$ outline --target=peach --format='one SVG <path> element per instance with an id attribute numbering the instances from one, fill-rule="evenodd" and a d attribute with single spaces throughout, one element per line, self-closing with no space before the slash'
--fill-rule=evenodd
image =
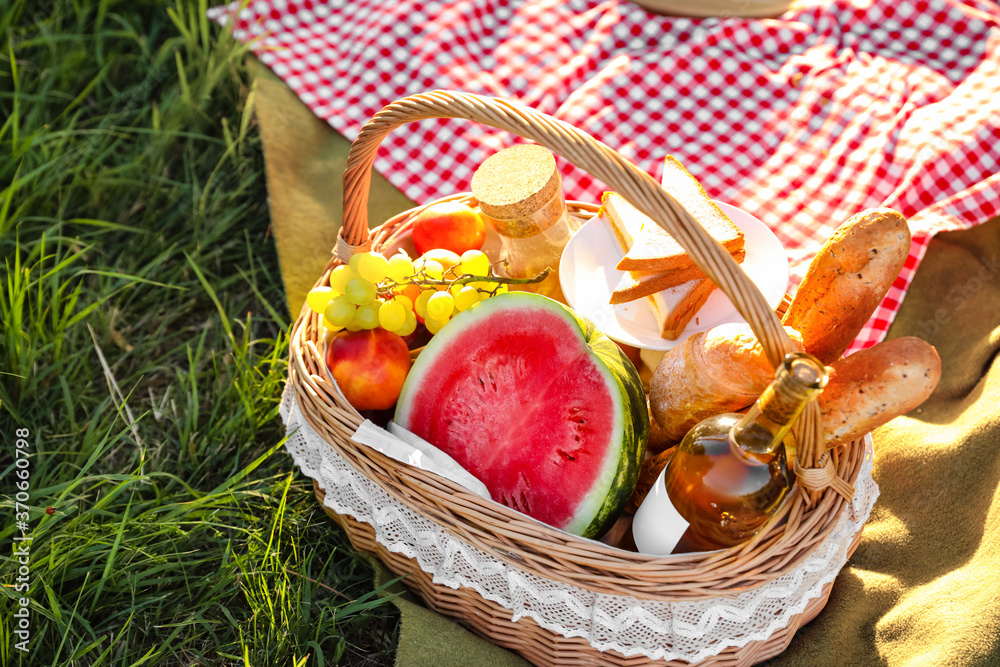
<path id="1" fill-rule="evenodd" d="M 338 333 L 328 345 L 326 363 L 338 386 L 350 404 L 359 412 L 369 410 L 383 410 L 393 407 L 400 393 L 411 364 L 408 347 L 403 338 L 397 334 L 378 328 L 353 332 L 345 331 Z"/>
<path id="2" fill-rule="evenodd" d="M 464 203 L 453 201 L 445 201 L 430 205 L 417 214 L 412 223 L 412 238 L 417 252 L 421 254 L 434 249 L 447 249 L 460 255 L 469 249 L 481 249 L 486 237 L 485 224 L 481 216 L 473 209 Z"/>

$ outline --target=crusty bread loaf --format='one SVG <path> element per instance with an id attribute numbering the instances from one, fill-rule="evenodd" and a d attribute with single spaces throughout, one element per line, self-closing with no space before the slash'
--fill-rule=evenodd
<path id="1" fill-rule="evenodd" d="M 739 411 L 751 405 L 774 377 L 774 371 L 749 327 L 730 323 L 690 337 L 684 344 L 668 351 L 654 370 L 650 385 L 649 407 L 664 442 L 677 442 L 699 421 L 714 414 Z M 940 358 L 932 345 L 916 337 L 903 337 L 884 341 L 830 364 L 830 380 L 818 399 L 828 446 L 853 440 L 920 405 L 936 389 L 941 373 Z M 786 327 L 786 331 L 799 343 L 797 332 Z"/>
<path id="2" fill-rule="evenodd" d="M 886 208 L 875 208 L 860 212 L 841 225 L 825 243 L 810 264 L 781 322 L 800 332 L 807 351 L 828 365 L 840 358 L 856 337 L 884 297 L 902 268 L 910 249 L 911 236 L 905 219 L 899 212 Z"/>
<path id="3" fill-rule="evenodd" d="M 682 438 L 691 427 L 706 417 L 723 412 L 733 412 L 750 406 L 774 378 L 775 370 L 768 360 L 756 336 L 747 324 L 725 324 L 691 336 L 682 344 L 668 350 L 655 369 L 650 384 L 650 411 L 666 439 L 677 441 Z M 798 333 L 786 326 L 786 331 L 800 347 L 801 341 Z"/>
<path id="4" fill-rule="evenodd" d="M 647 455 L 655 455 L 677 444 L 676 439 L 669 438 L 665 435 L 657 422 L 653 417 L 650 409 L 650 430 L 646 450 Z M 647 408 L 649 407 L 648 402 L 648 395 L 647 398 Z"/>
<path id="5" fill-rule="evenodd" d="M 827 386 L 818 398 L 828 445 L 853 440 L 920 405 L 929 397 L 937 385 L 941 375 L 941 362 L 934 346 L 917 337 L 902 337 L 883 341 L 867 349 L 859 351 L 831 364 L 830 378 Z"/>

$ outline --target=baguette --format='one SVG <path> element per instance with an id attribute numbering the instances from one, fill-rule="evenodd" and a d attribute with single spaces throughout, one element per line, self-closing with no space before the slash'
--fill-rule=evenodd
<path id="1" fill-rule="evenodd" d="M 906 414 L 924 402 L 937 386 L 941 372 L 940 358 L 932 345 L 916 337 L 902 337 L 885 341 L 834 362 L 829 368 L 829 382 L 817 399 L 824 428 L 825 446 L 829 448 L 854 441 L 896 417 Z M 635 489 L 624 511 L 634 513 L 676 450 L 672 445 L 681 437 L 658 445 L 659 449 L 644 460 Z"/>
<path id="2" fill-rule="evenodd" d="M 669 350 L 655 369 L 650 384 L 650 412 L 666 441 L 678 441 L 701 419 L 723 412 L 737 412 L 751 405 L 774 377 L 774 372 L 749 328 L 742 325 L 723 325 L 693 336 L 683 346 Z M 941 361 L 933 346 L 916 337 L 903 337 L 884 341 L 829 365 L 830 380 L 817 400 L 822 417 L 827 447 L 849 442 L 914 409 L 929 397 L 941 378 Z M 791 336 L 796 332 L 785 327 Z"/>
<path id="3" fill-rule="evenodd" d="M 916 337 L 901 337 L 883 341 L 871 347 L 852 354 L 831 364 L 829 383 L 818 399 L 828 446 L 849 442 L 871 431 L 898 416 L 905 414 L 923 403 L 935 389 L 941 377 L 941 361 L 934 346 Z"/>
<path id="4" fill-rule="evenodd" d="M 806 351 L 828 365 L 839 359 L 861 330 L 883 299 L 902 268 L 909 252 L 911 238 L 906 219 L 899 212 L 886 208 L 875 208 L 860 212 L 841 225 L 826 242 L 810 264 L 782 320 L 782 324 L 801 332 Z"/>

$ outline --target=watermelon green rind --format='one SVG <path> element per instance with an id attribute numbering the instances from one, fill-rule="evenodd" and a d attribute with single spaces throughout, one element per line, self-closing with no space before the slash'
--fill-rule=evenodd
<path id="1" fill-rule="evenodd" d="M 608 464 L 588 497 L 591 501 L 582 503 L 576 517 L 565 529 L 570 533 L 589 537 L 602 535 L 614 524 L 634 490 L 648 440 L 650 425 L 646 399 L 637 370 L 618 345 L 586 319 L 579 316 L 572 310 L 566 309 L 580 327 L 584 337 L 592 351 L 607 367 L 606 376 L 619 387 L 620 393 L 613 394 L 616 403 L 620 403 L 621 415 L 632 414 L 633 418 L 620 420 L 622 450 L 624 455 L 633 454 L 626 465 L 615 466 L 612 457 L 608 457 Z M 631 448 L 627 443 L 640 443 Z M 603 503 L 598 500 L 602 496 L 606 497 Z"/>
<path id="2" fill-rule="evenodd" d="M 586 537 L 599 536 L 614 523 L 634 489 L 649 433 L 649 417 L 640 379 L 634 367 L 618 346 L 587 320 L 555 301 L 535 294 L 516 292 L 491 298 L 456 316 L 425 348 L 415 361 L 404 384 L 394 419 L 398 423 L 433 442 L 429 432 L 421 434 L 419 421 L 428 419 L 427 410 L 414 416 L 410 414 L 411 406 L 427 400 L 424 391 L 435 395 L 436 400 L 444 401 L 448 391 L 435 387 L 433 379 L 448 381 L 446 368 L 457 368 L 465 351 L 458 343 L 470 332 L 480 333 L 482 329 L 497 326 L 498 322 L 515 321 L 534 313 L 555 316 L 567 326 L 556 327 L 566 340 L 560 339 L 558 354 L 577 355 L 592 380 L 599 376 L 602 398 L 606 392 L 614 405 L 594 408 L 614 416 L 610 428 L 602 431 L 612 436 L 595 444 L 607 445 L 606 453 L 592 484 L 580 498 L 572 498 L 577 503 L 563 508 L 572 510 L 572 517 L 558 528 Z M 467 421 L 460 425 L 467 429 L 476 426 Z M 579 451 L 588 457 L 591 453 L 585 448 Z M 510 415 L 515 422 L 520 415 Z M 501 320 L 488 321 L 497 315 Z M 607 427 L 607 418 L 600 426 Z M 552 465 L 546 458 L 543 464 Z"/>

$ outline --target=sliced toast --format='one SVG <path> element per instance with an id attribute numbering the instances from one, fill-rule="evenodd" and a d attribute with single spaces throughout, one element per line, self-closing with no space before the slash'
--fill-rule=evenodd
<path id="1" fill-rule="evenodd" d="M 652 297 L 645 297 L 648 299 L 652 298 L 658 310 L 655 314 L 660 328 L 660 336 L 667 340 L 676 340 L 696 313 L 700 310 L 717 286 L 707 278 L 690 281 L 657 293 Z"/>
<path id="2" fill-rule="evenodd" d="M 715 287 L 714 283 L 706 278 L 701 278 L 688 281 L 643 297 L 659 328 L 661 337 L 668 340 L 676 340 L 697 311 L 703 305 Z M 598 215 L 612 233 L 621 252 L 627 252 L 634 240 L 633 233 L 640 229 L 631 224 L 623 223 L 621 219 L 611 214 L 607 202 L 615 200 L 628 204 L 618 194 L 606 193 L 602 200 L 602 206 Z"/>
<path id="3" fill-rule="evenodd" d="M 612 202 L 602 202 L 630 226 L 639 226 L 642 232 L 635 236 L 632 244 L 616 267 L 623 271 L 664 271 L 693 266 L 693 262 L 684 249 L 666 230 L 633 207 L 622 198 L 617 197 Z M 664 163 L 664 171 L 661 181 L 662 185 L 709 234 L 731 253 L 741 250 L 744 244 L 743 233 L 710 198 L 696 179 L 673 156 L 666 156 Z"/>
<path id="4" fill-rule="evenodd" d="M 610 304 L 626 303 L 678 285 L 694 279 L 707 278 L 704 274 L 696 265 L 689 267 L 659 272 L 637 271 L 626 271 L 612 294 Z M 737 263 L 742 263 L 746 255 L 745 248 L 741 248 L 731 255 Z"/>

